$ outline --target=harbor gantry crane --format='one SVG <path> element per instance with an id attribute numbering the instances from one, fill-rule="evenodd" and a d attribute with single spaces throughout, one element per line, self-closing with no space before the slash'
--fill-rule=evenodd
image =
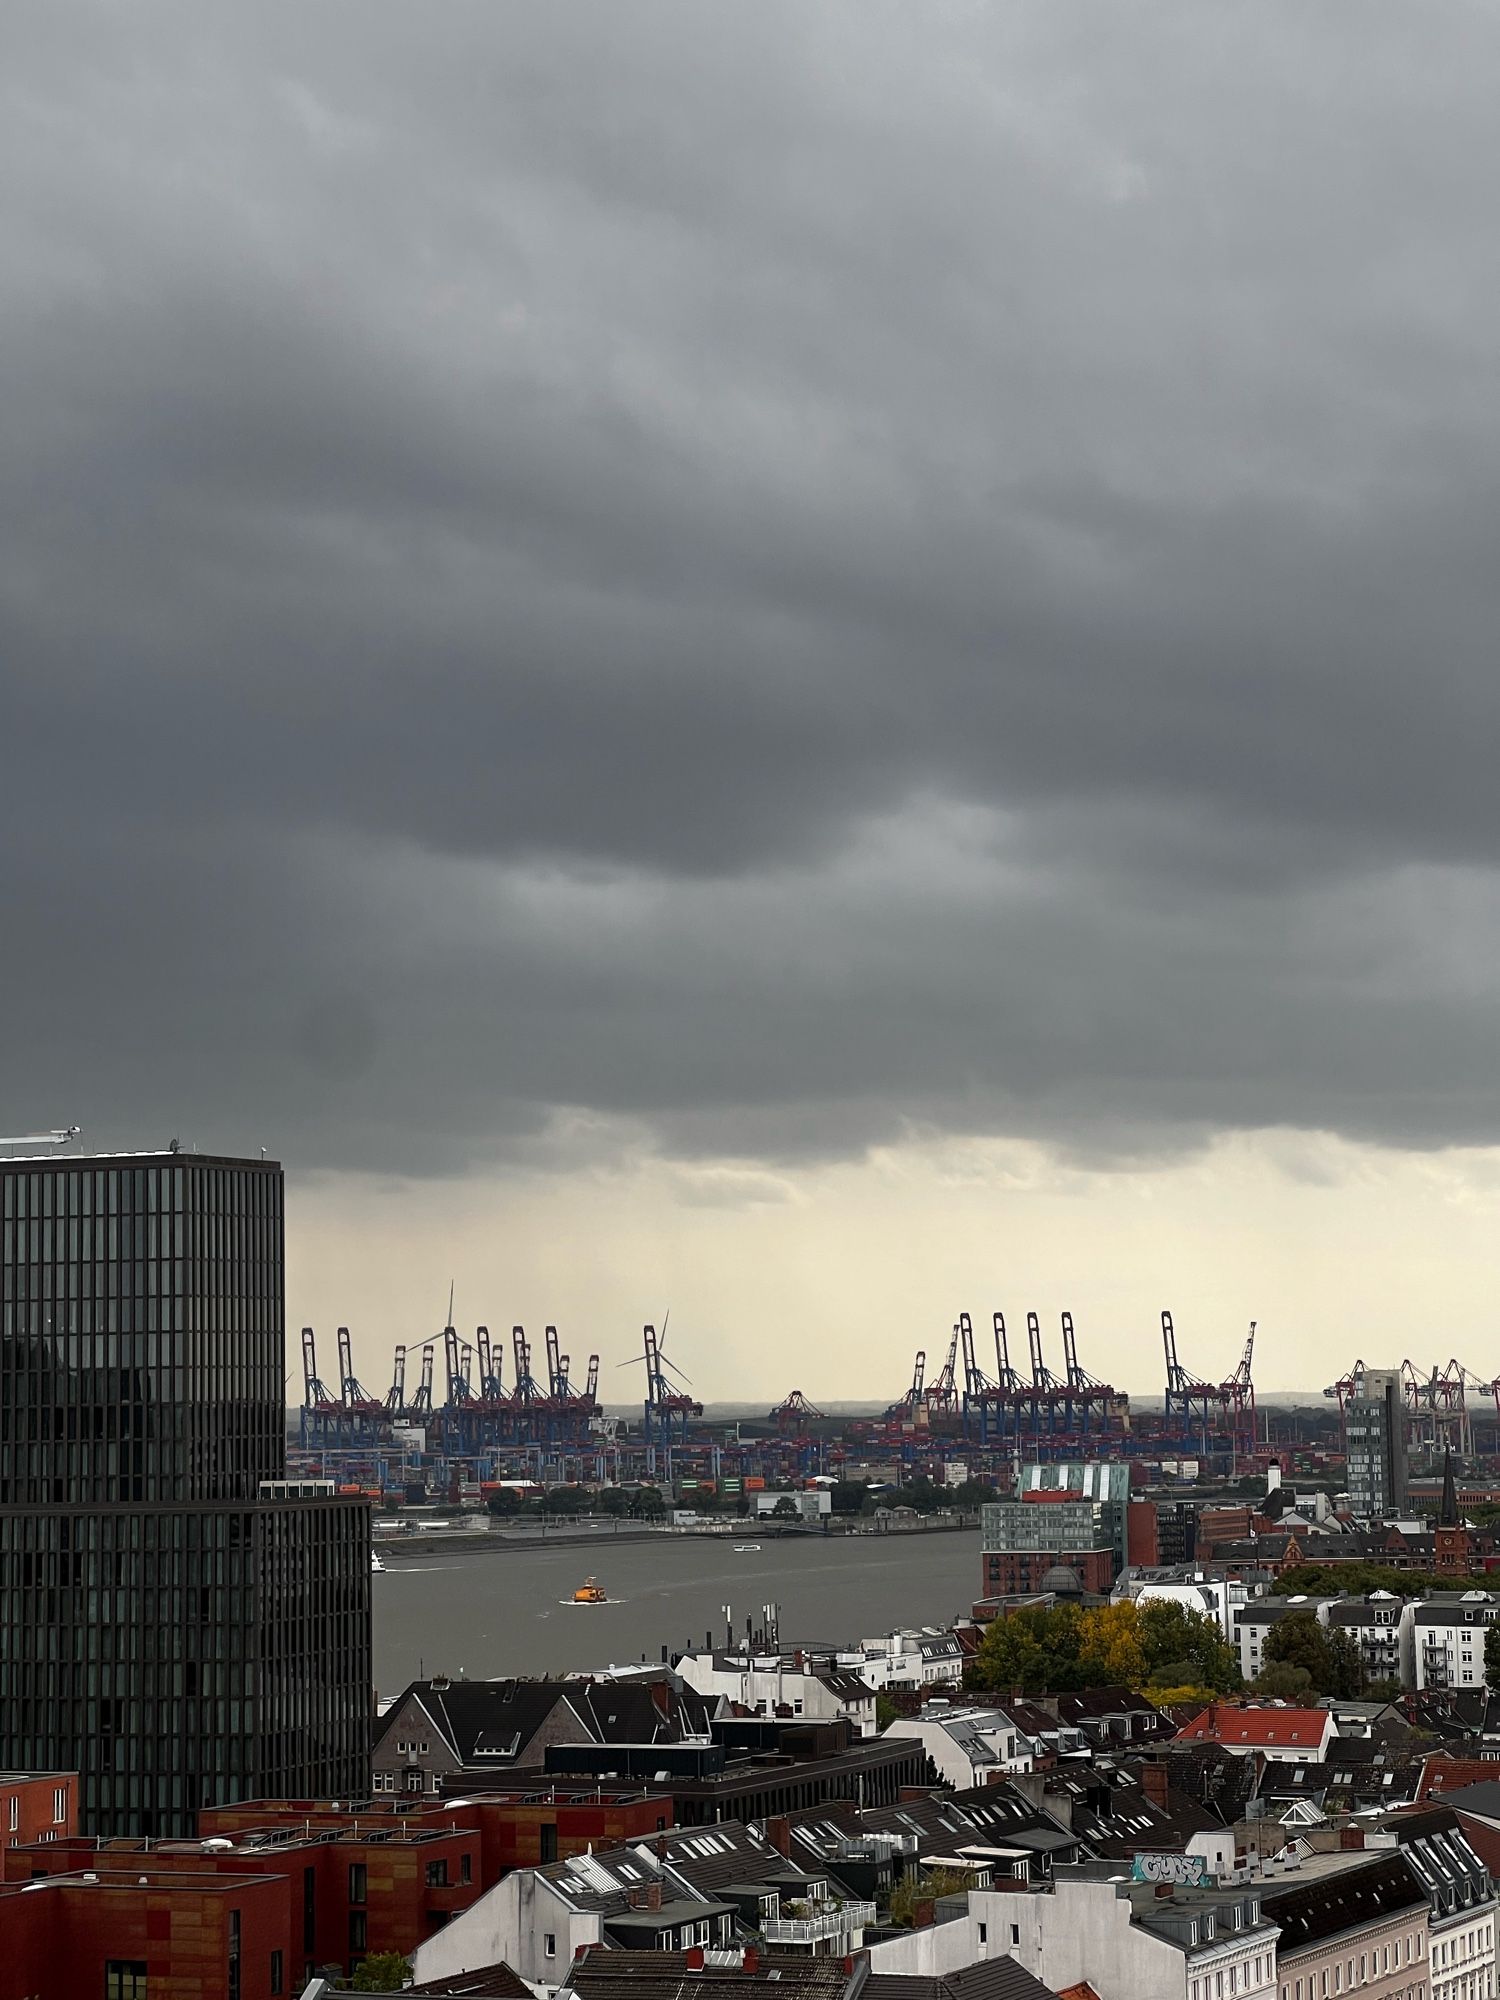
<path id="1" fill-rule="evenodd" d="M 997 1387 L 1000 1395 L 999 1408 L 1002 1436 L 1007 1426 L 1012 1436 L 1019 1437 L 1023 1427 L 1023 1420 L 1029 1405 L 1028 1390 L 1023 1378 L 1009 1359 L 1006 1323 L 1003 1312 L 996 1310 L 993 1315 L 993 1324 L 997 1371 Z"/>
<path id="2" fill-rule="evenodd" d="M 926 1357 L 925 1350 L 918 1350 L 915 1357 L 911 1384 L 902 1398 L 888 1407 L 884 1413 L 882 1421 L 886 1424 L 913 1424 L 919 1421 L 919 1412 L 925 1418 L 924 1382 Z"/>
<path id="3" fill-rule="evenodd" d="M 1206 1451 L 1210 1434 L 1214 1429 L 1214 1413 L 1225 1406 L 1224 1390 L 1191 1373 L 1179 1360 L 1171 1312 L 1163 1310 L 1161 1317 L 1166 1373 L 1165 1398 L 1165 1429 L 1171 1434 L 1175 1417 L 1182 1427 L 1177 1435 L 1184 1446 Z"/>
<path id="4" fill-rule="evenodd" d="M 430 1340 L 421 1345 L 422 1361 L 419 1386 L 406 1413 L 414 1417 L 427 1418 L 433 1414 L 432 1396 L 435 1367 L 435 1343 Z"/>
<path id="5" fill-rule="evenodd" d="M 371 1396 L 357 1378 L 353 1367 L 350 1329 L 346 1326 L 339 1326 L 337 1333 L 341 1401 L 344 1409 L 358 1416 L 369 1417 L 384 1415 L 386 1406 L 382 1399 Z"/>
<path id="6" fill-rule="evenodd" d="M 1219 1394 L 1227 1419 L 1232 1450 L 1236 1458 L 1253 1454 L 1256 1442 L 1256 1409 L 1252 1367 L 1257 1322 L 1252 1319 L 1241 1359 L 1235 1371 L 1219 1388 Z"/>
<path id="7" fill-rule="evenodd" d="M 1427 1378 L 1420 1377 L 1410 1360 L 1402 1361 L 1401 1376 L 1405 1403 L 1408 1413 L 1409 1442 L 1415 1447 L 1436 1453 L 1446 1448 L 1465 1456 L 1472 1454 L 1472 1437 L 1465 1395 L 1467 1372 L 1458 1360 L 1452 1358 L 1442 1371 L 1434 1364 Z"/>
<path id="8" fill-rule="evenodd" d="M 392 1383 L 384 1400 L 384 1406 L 388 1414 L 397 1419 L 404 1413 L 405 1400 L 406 1349 L 405 1344 L 399 1344 L 395 1347 Z"/>
<path id="9" fill-rule="evenodd" d="M 313 1327 L 305 1326 L 302 1330 L 304 1392 L 302 1408 L 299 1414 L 299 1435 L 303 1448 L 323 1448 L 356 1442 L 359 1434 L 358 1422 L 343 1398 L 342 1385 L 338 1394 L 319 1377 Z"/>
<path id="10" fill-rule="evenodd" d="M 1043 1354 L 1039 1315 L 1034 1311 L 1027 1311 L 1028 1348 L 1031 1377 L 1029 1388 L 1033 1435 L 1040 1438 L 1044 1427 L 1049 1434 L 1055 1430 L 1059 1401 L 1066 1398 L 1066 1388 L 1046 1365 Z"/>
<path id="11" fill-rule="evenodd" d="M 514 1365 L 514 1378 L 509 1400 L 512 1409 L 525 1410 L 545 1399 L 545 1392 L 532 1374 L 530 1344 L 523 1325 L 515 1324 L 512 1328 L 512 1346 Z"/>
<path id="12" fill-rule="evenodd" d="M 1433 1364 L 1424 1375 L 1410 1359 L 1403 1359 L 1398 1369 L 1408 1445 L 1435 1453 L 1448 1448 L 1464 1457 L 1473 1449 L 1472 1426 L 1466 1392 L 1470 1387 L 1494 1397 L 1500 1415 L 1500 1387 L 1451 1358 L 1444 1369 Z M 1350 1403 L 1363 1393 L 1366 1377 L 1373 1370 L 1360 1358 L 1322 1393 L 1339 1404 L 1341 1439 L 1347 1452 L 1347 1416 Z"/>
<path id="13" fill-rule="evenodd" d="M 977 1361 L 972 1320 L 968 1312 L 960 1312 L 958 1323 L 963 1382 L 963 1421 L 965 1433 L 981 1443 L 987 1442 L 994 1416 L 998 1409 L 1001 1395 L 1000 1387 L 985 1374 Z"/>
<path id="14" fill-rule="evenodd" d="M 808 1402 L 800 1388 L 794 1388 L 779 1404 L 768 1413 L 768 1420 L 776 1425 L 779 1432 L 785 1436 L 799 1436 L 804 1434 L 806 1425 L 812 1422 L 826 1421 L 825 1414 Z"/>
<path id="15" fill-rule="evenodd" d="M 960 1399 L 957 1377 L 957 1363 L 961 1329 L 955 1323 L 943 1368 L 926 1390 L 926 1402 L 929 1425 L 935 1419 L 945 1425 L 958 1414 Z"/>
<path id="16" fill-rule="evenodd" d="M 559 1332 L 555 1325 L 547 1324 L 544 1333 L 547 1368 L 547 1395 L 554 1403 L 560 1406 L 568 1400 L 569 1390 L 567 1375 L 569 1359 L 561 1353 Z"/>
<path id="17" fill-rule="evenodd" d="M 643 1407 L 644 1431 L 648 1446 L 659 1444 L 670 1446 L 675 1437 L 685 1444 L 690 1421 L 703 1415 L 702 1404 L 672 1382 L 667 1375 L 668 1368 L 684 1384 L 690 1384 L 690 1378 L 665 1353 L 666 1318 L 660 1340 L 652 1323 L 643 1327 L 643 1355 L 631 1357 L 619 1366 L 646 1365 L 646 1394 Z"/>
<path id="18" fill-rule="evenodd" d="M 443 1331 L 446 1383 L 445 1405 L 450 1412 L 459 1410 L 472 1402 L 473 1396 L 468 1377 L 463 1365 L 459 1337 L 455 1328 L 450 1324 Z"/>
<path id="19" fill-rule="evenodd" d="M 503 1344 L 492 1343 L 488 1325 L 478 1325 L 476 1329 L 475 1341 L 478 1363 L 478 1400 L 491 1413 L 503 1407 L 506 1399 L 503 1384 Z"/>
<path id="20" fill-rule="evenodd" d="M 1063 1310 L 1061 1317 L 1069 1434 L 1078 1434 L 1081 1442 L 1089 1439 L 1096 1431 L 1106 1428 L 1111 1415 L 1119 1409 L 1122 1401 L 1113 1386 L 1092 1375 L 1081 1366 L 1078 1358 L 1075 1328 L 1071 1311 Z"/>

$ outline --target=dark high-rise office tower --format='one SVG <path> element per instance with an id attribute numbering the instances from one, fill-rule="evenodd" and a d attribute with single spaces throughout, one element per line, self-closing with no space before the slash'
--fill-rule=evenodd
<path id="1" fill-rule="evenodd" d="M 108 1835 L 192 1833 L 200 1804 L 257 1796 L 359 1795 L 366 1787 L 371 1690 L 369 1521 L 364 1503 L 285 1480 L 283 1182 L 278 1163 L 166 1154 L 0 1159 L 0 1762 L 13 1768 L 78 1769 L 84 1830 Z"/>
<path id="2" fill-rule="evenodd" d="M 1367 1368 L 1356 1378 L 1345 1418 L 1349 1506 L 1357 1517 L 1377 1522 L 1398 1513 L 1406 1504 L 1407 1464 L 1405 1433 L 1405 1403 L 1399 1370 Z"/>

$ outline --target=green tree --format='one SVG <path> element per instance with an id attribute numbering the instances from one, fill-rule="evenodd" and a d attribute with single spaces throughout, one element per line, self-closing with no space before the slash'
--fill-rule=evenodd
<path id="1" fill-rule="evenodd" d="M 1305 1702 L 1313 1693 L 1312 1677 L 1306 1668 L 1279 1661 L 1269 1661 L 1261 1670 L 1251 1685 L 1256 1693 L 1272 1698 L 1293 1702 Z"/>
<path id="2" fill-rule="evenodd" d="M 974 1689 L 1003 1692 L 1018 1688 L 1026 1694 L 1074 1690 L 1082 1685 L 1079 1675 L 1081 1644 L 1079 1612 L 1073 1605 L 1026 1607 L 992 1621 L 964 1679 Z"/>
<path id="3" fill-rule="evenodd" d="M 795 1501 L 790 1494 L 783 1494 L 776 1501 L 771 1511 L 773 1517 L 783 1519 L 795 1519 L 798 1515 L 798 1509 Z"/>
<path id="4" fill-rule="evenodd" d="M 1085 1685 L 1140 1687 L 1146 1678 L 1146 1661 L 1139 1634 L 1139 1616 L 1135 1604 L 1128 1601 L 1081 1612 L 1079 1667 Z"/>
<path id="5" fill-rule="evenodd" d="M 365 1993 L 383 1993 L 398 1992 L 410 1983 L 412 1976 L 411 1963 L 399 1953 L 375 1953 L 363 1959 L 357 1968 L 350 1983 L 353 1991 Z"/>
<path id="6" fill-rule="evenodd" d="M 1264 1663 L 1285 1665 L 1305 1672 L 1312 1690 L 1319 1693 L 1329 1692 L 1333 1669 L 1327 1633 L 1312 1611 L 1298 1610 L 1288 1614 L 1270 1628 L 1263 1649 Z"/>
<path id="7" fill-rule="evenodd" d="M 840 1515 L 858 1515 L 863 1507 L 869 1491 L 868 1480 L 840 1481 L 830 1491 L 832 1513 Z"/>
<path id="8" fill-rule="evenodd" d="M 960 1869 L 942 1868 L 920 1875 L 913 1871 L 903 1875 L 892 1890 L 889 1909 L 889 1921 L 893 1926 L 910 1927 L 914 1923 L 916 1906 L 920 1901 L 955 1894 L 971 1887 L 975 1878 L 972 1872 Z"/>
<path id="9" fill-rule="evenodd" d="M 1500 1692 L 1500 1623 L 1490 1625 L 1486 1631 L 1484 1649 L 1484 1674 L 1486 1686 L 1493 1692 Z"/>
<path id="10" fill-rule="evenodd" d="M 1234 1649 L 1224 1641 L 1214 1619 L 1174 1601 L 1150 1601 L 1138 1607 L 1139 1631 L 1146 1669 L 1145 1685 L 1162 1687 L 1199 1686 L 1225 1692 L 1239 1688 L 1242 1679 Z"/>
<path id="11" fill-rule="evenodd" d="M 1320 1691 L 1331 1696 L 1347 1699 L 1359 1696 L 1364 1688 L 1364 1672 L 1356 1641 L 1346 1629 L 1330 1629 L 1326 1636 L 1327 1644 L 1328 1670 L 1325 1682 Z"/>

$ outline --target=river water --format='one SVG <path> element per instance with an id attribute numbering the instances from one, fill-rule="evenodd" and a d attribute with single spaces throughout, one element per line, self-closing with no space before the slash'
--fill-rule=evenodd
<path id="1" fill-rule="evenodd" d="M 757 1553 L 735 1554 L 727 1542 L 688 1536 L 582 1547 L 422 1549 L 387 1557 L 388 1568 L 373 1578 L 376 1686 L 386 1697 L 425 1672 L 484 1677 L 542 1674 L 660 1659 L 663 1645 L 675 1651 L 725 1635 L 724 1604 L 731 1605 L 738 1635 L 767 1602 L 779 1604 L 782 1642 L 835 1644 L 883 1634 L 897 1625 L 944 1624 L 969 1607 L 981 1591 L 978 1530 L 822 1539 L 766 1539 Z M 575 1607 L 565 1601 L 591 1572 L 612 1599 L 604 1606 Z"/>

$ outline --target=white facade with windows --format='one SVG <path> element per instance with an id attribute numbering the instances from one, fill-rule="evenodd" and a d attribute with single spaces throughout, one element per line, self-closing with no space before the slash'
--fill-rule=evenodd
<path id="1" fill-rule="evenodd" d="M 1495 1904 L 1481 1911 L 1467 1911 L 1457 1918 L 1433 1924 L 1430 1949 L 1430 1974 L 1431 2000 L 1495 2000 L 1496 1986 Z"/>
<path id="2" fill-rule="evenodd" d="M 1475 1591 L 1428 1600 L 1416 1605 L 1413 1616 L 1414 1683 L 1417 1689 L 1431 1688 L 1476 1689 L 1484 1686 L 1484 1648 L 1486 1633 L 1500 1615 L 1500 1603 L 1487 1592 Z"/>
<path id="3" fill-rule="evenodd" d="M 992 1782 L 1006 1773 L 1031 1771 L 1033 1764 L 1031 1741 L 1002 1709 L 991 1707 L 949 1707 L 930 1703 L 919 1716 L 894 1718 L 884 1733 L 888 1737 L 908 1737 L 921 1742 L 940 1778 L 960 1791 Z"/>
<path id="4" fill-rule="evenodd" d="M 1299 1596 L 1286 1598 L 1266 1598 L 1242 1605 L 1235 1610 L 1233 1638 L 1238 1648 L 1241 1673 L 1247 1682 L 1254 1680 L 1265 1663 L 1265 1643 L 1271 1631 L 1286 1617 L 1298 1612 L 1311 1612 L 1321 1625 L 1326 1625 L 1334 1599 Z"/>
<path id="5" fill-rule="evenodd" d="M 1262 1917 L 1256 1891 L 1181 1892 L 1159 1900 L 1152 1885 L 1070 1873 L 1058 1875 L 1052 1893 L 1019 1895 L 995 1890 L 971 1890 L 965 1918 L 926 1927 L 873 1945 L 868 1955 L 871 1974 L 900 1973 L 939 1976 L 992 1956 L 1010 1956 L 1054 1992 L 1088 1981 L 1112 2000 L 1275 2000 L 1277 1928 Z"/>
<path id="6" fill-rule="evenodd" d="M 778 1654 L 737 1654 L 689 1652 L 680 1657 L 676 1668 L 685 1684 L 708 1696 L 721 1696 L 751 1715 L 831 1720 L 846 1715 L 860 1738 L 877 1735 L 875 1690 L 853 1672 L 814 1668 Z"/>

